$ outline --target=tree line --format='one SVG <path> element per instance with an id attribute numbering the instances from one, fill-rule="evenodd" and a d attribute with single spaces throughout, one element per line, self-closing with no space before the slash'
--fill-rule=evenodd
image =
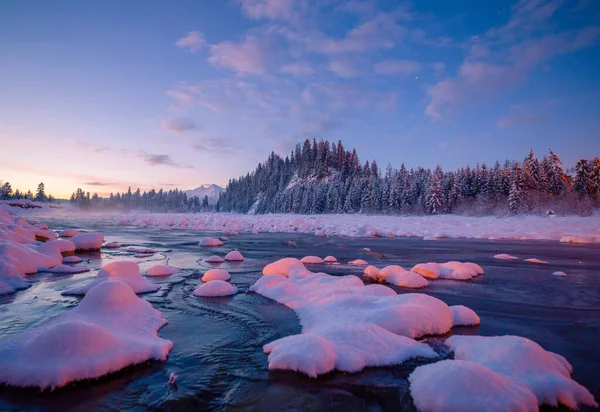
<path id="1" fill-rule="evenodd" d="M 399 169 L 393 169 L 389 164 L 382 172 L 376 161 L 361 163 L 355 150 L 346 150 L 341 141 L 332 143 L 307 139 L 303 144 L 298 144 L 293 152 L 284 158 L 274 153 L 254 171 L 229 182 L 218 203 L 220 210 L 247 213 L 300 213 L 304 214 L 343 213 L 436 214 L 456 213 L 481 215 L 490 214 L 552 213 L 550 209 L 558 213 L 590 213 L 593 207 L 597 207 L 600 187 L 600 160 L 597 156 L 592 160 L 580 159 L 572 172 L 565 170 L 558 155 L 551 150 L 540 161 L 531 150 L 522 162 L 514 161 L 496 162 L 489 167 L 485 162 L 472 167 L 467 166 L 454 171 L 444 171 L 439 165 L 432 170 L 420 167 L 408 170 L 403 163 Z"/>
<path id="2" fill-rule="evenodd" d="M 188 197 L 184 191 L 177 189 L 166 191 L 162 189 L 157 191 L 153 189 L 149 191 L 142 192 L 140 188 L 134 191 L 129 188 L 127 192 L 123 193 L 117 192 L 116 194 L 110 193 L 109 197 L 105 198 L 100 197 L 97 193 L 90 195 L 90 192 L 84 192 L 80 187 L 70 196 L 70 203 L 78 205 L 81 209 L 88 210 L 129 210 L 133 209 L 142 210 L 153 212 L 191 212 L 214 211 L 215 207 L 209 204 L 208 196 L 205 196 L 202 200 L 196 196 Z"/>
<path id="3" fill-rule="evenodd" d="M 47 195 L 45 192 L 45 187 L 44 183 L 40 183 L 37 188 L 35 195 L 31 191 L 21 192 L 18 188 L 14 193 L 10 183 L 5 181 L 2 185 L 0 181 L 0 200 L 26 200 L 42 202 L 47 202 L 51 203 L 55 201 L 55 198 L 51 195 Z"/>

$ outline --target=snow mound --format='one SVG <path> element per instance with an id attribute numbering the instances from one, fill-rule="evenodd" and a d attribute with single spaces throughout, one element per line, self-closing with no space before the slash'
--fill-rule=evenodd
<path id="1" fill-rule="evenodd" d="M 83 233 L 74 229 L 67 229 L 60 232 L 59 237 L 73 237 L 81 234 Z"/>
<path id="2" fill-rule="evenodd" d="M 224 281 L 230 280 L 231 276 L 228 272 L 222 269 L 211 269 L 204 274 L 202 278 L 203 283 L 204 282 L 208 282 L 217 280 Z"/>
<path id="3" fill-rule="evenodd" d="M 419 288 L 426 287 L 429 283 L 424 277 L 414 272 L 405 270 L 401 267 L 397 265 L 392 265 L 386 267 L 379 272 L 379 281 L 388 283 L 396 286 L 408 288 Z"/>
<path id="4" fill-rule="evenodd" d="M 153 266 L 146 270 L 146 275 L 149 276 L 168 276 L 177 273 L 179 269 L 165 265 L 161 264 L 158 264 Z"/>
<path id="5" fill-rule="evenodd" d="M 306 256 L 301 259 L 302 264 L 303 263 L 308 264 L 320 264 L 324 263 L 324 260 L 321 258 L 317 256 Z"/>
<path id="6" fill-rule="evenodd" d="M 572 409 L 578 409 L 579 404 L 598 406 L 594 398 L 587 389 L 571 379 L 572 367 L 566 359 L 559 355 L 545 350 L 532 340 L 516 336 L 497 336 L 493 337 L 471 336 L 453 336 L 446 340 L 446 344 L 455 352 L 455 359 L 474 362 L 483 366 L 494 372 L 505 376 L 517 384 L 531 391 L 536 397 L 539 405 L 544 404 L 555 406 L 562 404 Z"/>
<path id="7" fill-rule="evenodd" d="M 527 258 L 529 259 L 524 259 L 525 262 L 536 264 L 548 264 L 548 262 L 537 258 Z"/>
<path id="8" fill-rule="evenodd" d="M 354 265 L 363 266 L 367 266 L 368 264 L 369 263 L 362 259 L 355 259 L 357 260 L 350 261 L 349 264 Z"/>
<path id="9" fill-rule="evenodd" d="M 439 278 L 443 279 L 462 280 L 469 280 L 484 273 L 483 269 L 479 265 L 469 262 L 450 261 L 445 263 L 435 263 L 431 262 L 427 263 L 421 263 L 414 266 L 410 271 L 417 273 L 422 276 L 429 279 L 435 279 Z"/>
<path id="10" fill-rule="evenodd" d="M 104 245 L 105 248 L 119 248 L 122 246 L 119 243 L 115 242 L 109 242 Z"/>
<path id="11" fill-rule="evenodd" d="M 210 247 L 214 247 L 221 246 L 224 244 L 221 240 L 209 237 L 203 237 L 199 242 L 199 246 Z"/>
<path id="12" fill-rule="evenodd" d="M 63 264 L 64 263 L 78 263 L 82 262 L 82 259 L 80 257 L 76 256 L 67 256 L 62 259 Z"/>
<path id="13" fill-rule="evenodd" d="M 493 256 L 495 257 L 493 258 L 500 260 L 519 260 L 519 258 L 515 256 L 507 254 L 498 254 Z"/>
<path id="14" fill-rule="evenodd" d="M 217 297 L 233 295 L 237 293 L 237 288 L 229 283 L 223 280 L 212 280 L 208 282 L 197 287 L 193 292 L 195 296 L 202 297 Z"/>
<path id="15" fill-rule="evenodd" d="M 235 250 L 230 252 L 223 258 L 227 261 L 242 261 L 244 260 L 244 256 L 239 251 Z"/>
<path id="16" fill-rule="evenodd" d="M 318 230 L 316 231 L 315 231 L 314 235 L 318 237 L 325 237 L 325 234 L 323 230 Z"/>
<path id="17" fill-rule="evenodd" d="M 77 307 L 22 333 L 0 340 L 0 382 L 9 385 L 23 387 L 37 387 L 42 389 L 62 387 L 74 381 L 97 378 L 130 366 L 150 360 L 166 360 L 173 345 L 170 341 L 159 338 L 157 332 L 166 322 L 162 315 L 147 302 L 137 297 L 127 285 L 116 281 L 106 281 L 91 289 Z"/>
<path id="18" fill-rule="evenodd" d="M 561 271 L 556 271 L 552 273 L 554 276 L 565 277 L 568 275 L 565 272 Z"/>
<path id="19" fill-rule="evenodd" d="M 62 263 L 62 255 L 53 248 L 46 250 L 46 253 L 42 253 L 29 247 L 9 241 L 10 242 L 0 242 L 0 259 L 4 261 L 7 265 L 11 265 L 21 274 L 32 274 L 44 269 L 48 269 Z"/>
<path id="20" fill-rule="evenodd" d="M 363 272 L 364 276 L 372 280 L 377 281 L 379 280 L 379 269 L 372 265 L 368 265 Z"/>
<path id="21" fill-rule="evenodd" d="M 537 400 L 533 393 L 510 379 L 474 362 L 455 360 L 445 360 L 435 363 L 418 367 L 409 375 L 410 389 L 415 405 L 419 411 L 452 412 L 456 411 L 467 412 L 477 412 L 482 411 L 499 412 L 510 411 L 531 412 L 538 411 Z"/>
<path id="22" fill-rule="evenodd" d="M 267 275 L 276 274 L 287 277 L 291 277 L 295 274 L 301 275 L 307 271 L 303 263 L 299 260 L 295 258 L 284 258 L 277 261 L 267 265 L 263 269 L 263 275 Z"/>
<path id="23" fill-rule="evenodd" d="M 205 258 L 205 262 L 210 263 L 223 263 L 224 261 L 225 260 L 221 257 L 216 255 L 213 255 L 206 259 Z"/>
<path id="24" fill-rule="evenodd" d="M 96 279 L 89 283 L 83 286 L 67 290 L 62 293 L 65 295 L 85 295 L 98 284 L 111 280 L 119 281 L 126 284 L 136 293 L 156 292 L 160 287 L 141 276 L 139 266 L 137 263 L 130 261 L 116 261 L 103 266 L 98 273 Z"/>
<path id="25" fill-rule="evenodd" d="M 42 270 L 43 272 L 58 273 L 65 273 L 72 274 L 88 272 L 90 271 L 90 268 L 86 267 L 78 266 L 71 266 L 62 264 L 51 268 Z"/>
<path id="26" fill-rule="evenodd" d="M 104 238 L 103 234 L 98 232 L 91 232 L 74 236 L 70 239 L 76 245 L 76 250 L 81 251 L 96 251 L 101 249 Z"/>
<path id="27" fill-rule="evenodd" d="M 71 241 L 62 239 L 57 239 L 42 244 L 37 246 L 36 250 L 41 253 L 49 255 L 53 255 L 60 254 L 58 255 L 73 254 L 76 248 L 75 244 Z"/>
<path id="28" fill-rule="evenodd" d="M 479 317 L 476 312 L 469 308 L 465 306 L 461 305 L 457 305 L 453 306 L 449 306 L 452 311 L 453 319 L 453 326 L 468 326 L 479 325 L 481 322 Z"/>
<path id="29" fill-rule="evenodd" d="M 329 255 L 331 256 L 326 256 L 323 260 L 328 263 L 334 263 L 338 262 L 337 258 L 333 256 Z"/>
<path id="30" fill-rule="evenodd" d="M 365 285 L 358 276 L 331 276 L 324 273 L 313 273 L 305 269 L 297 259 L 286 258 L 266 266 L 263 275 L 249 290 L 288 306 L 296 313 L 302 326 L 302 337 L 285 337 L 264 347 L 269 356 L 269 369 L 281 368 L 301 371 L 310 376 L 334 369 L 356 372 L 367 366 L 397 365 L 412 357 L 436 357 L 435 352 L 430 348 L 411 339 L 426 335 L 443 334 L 451 330 L 453 319 L 451 309 L 441 300 L 422 294 L 396 294 L 391 288 L 381 285 Z M 302 349 L 302 347 L 315 347 L 312 351 Z M 330 353 L 333 349 L 335 353 L 333 360 Z"/>

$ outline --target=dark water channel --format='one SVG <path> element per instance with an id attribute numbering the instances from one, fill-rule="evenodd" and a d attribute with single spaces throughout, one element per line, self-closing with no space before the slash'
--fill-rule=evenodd
<path id="1" fill-rule="evenodd" d="M 444 239 L 429 241 L 413 238 L 380 239 L 320 238 L 310 235 L 270 234 L 231 236 L 222 248 L 204 248 L 197 246 L 199 238 L 212 233 L 135 228 L 88 222 L 81 229 L 102 231 L 108 241 L 118 241 L 124 246 L 135 245 L 155 248 L 160 252 L 149 258 L 135 258 L 121 248 L 82 256 L 93 271 L 77 275 L 38 274 L 29 278 L 35 282 L 31 288 L 0 299 L 0 337 L 18 333 L 77 305 L 79 298 L 61 296 L 61 291 L 86 282 L 107 262 L 125 258 L 139 262 L 143 270 L 159 262 L 184 269 L 170 277 L 151 279 L 162 286 L 157 293 L 142 295 L 164 314 L 169 323 L 158 333 L 175 344 L 167 362 L 150 362 L 132 367 L 96 381 L 82 382 L 51 392 L 0 387 L 0 410 L 81 411 L 110 410 L 310 410 L 379 411 L 414 410 L 408 387 L 407 377 L 417 364 L 413 363 L 387 368 L 369 368 L 357 374 L 333 373 L 314 380 L 292 372 L 269 372 L 262 346 L 275 339 L 300 332 L 298 320 L 292 311 L 259 295 L 244 292 L 259 278 L 263 265 L 279 258 L 335 255 L 342 264 L 360 257 L 378 266 L 397 264 L 408 267 L 420 262 L 456 260 L 477 262 L 485 269 L 485 275 L 471 282 L 437 280 L 418 292 L 432 294 L 450 304 L 463 304 L 475 310 L 483 320 L 480 327 L 455 328 L 451 333 L 490 335 L 514 334 L 531 338 L 547 349 L 565 356 L 574 366 L 574 378 L 587 387 L 600 401 L 600 245 L 567 245 L 554 242 L 528 241 L 524 242 Z M 232 274 L 231 282 L 241 291 L 235 297 L 200 299 L 192 294 L 204 271 L 213 267 L 224 268 Z M 214 267 L 202 260 L 213 254 L 221 255 L 238 248 L 247 259 L 242 263 L 225 263 Z M 314 269 L 333 274 L 361 274 L 362 268 L 343 265 L 314 265 Z M 548 261 L 550 265 L 537 265 L 521 261 L 499 261 L 492 256 L 499 253 L 509 253 L 523 258 L 534 257 Z M 63 221 L 44 219 L 56 230 L 73 227 Z M 177 375 L 176 387 L 167 383 L 171 372 Z M 560 269 L 569 275 L 563 278 L 551 275 Z M 287 239 L 296 242 L 297 248 L 286 247 Z M 435 346 L 446 337 L 430 339 Z M 372 249 L 371 253 L 363 251 L 364 247 Z"/>

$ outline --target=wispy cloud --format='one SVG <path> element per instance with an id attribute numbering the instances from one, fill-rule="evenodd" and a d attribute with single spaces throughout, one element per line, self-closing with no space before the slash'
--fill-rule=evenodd
<path id="1" fill-rule="evenodd" d="M 162 121 L 162 126 L 163 130 L 169 133 L 180 134 L 185 134 L 190 131 L 200 129 L 191 118 L 171 118 Z"/>
<path id="2" fill-rule="evenodd" d="M 283 20 L 288 21 L 297 19 L 302 11 L 306 8 L 307 4 L 306 0 L 237 0 L 241 5 L 243 12 L 249 17 L 253 19 L 262 19 Z"/>
<path id="3" fill-rule="evenodd" d="M 497 128 L 503 128 L 511 126 L 527 124 L 533 124 L 541 122 L 545 116 L 541 115 L 533 114 L 529 114 L 527 115 L 515 116 L 511 117 L 507 117 L 500 119 L 497 123 Z"/>
<path id="4" fill-rule="evenodd" d="M 409 75 L 418 72 L 421 67 L 420 63 L 415 61 L 398 59 L 389 60 L 383 61 L 375 65 L 375 72 L 379 74 L 394 75 L 400 74 Z"/>
<path id="5" fill-rule="evenodd" d="M 154 166 L 167 166 L 177 168 L 193 168 L 193 166 L 185 165 L 175 162 L 169 155 L 163 154 L 152 154 L 144 152 L 140 152 L 140 157 L 148 164 Z"/>
<path id="6" fill-rule="evenodd" d="M 239 149 L 231 140 L 224 137 L 218 138 L 203 138 L 196 141 L 191 145 L 191 148 L 199 152 L 208 153 L 232 154 L 236 154 L 241 153 Z"/>
<path id="7" fill-rule="evenodd" d="M 206 41 L 204 36 L 201 32 L 197 31 L 190 31 L 187 35 L 177 40 L 175 43 L 176 46 L 185 50 L 191 53 L 194 53 L 199 51 L 206 46 Z"/>
<path id="8" fill-rule="evenodd" d="M 297 63 L 292 63 L 284 65 L 281 69 L 283 73 L 291 74 L 297 76 L 306 76 L 314 74 L 315 70 L 311 66 L 311 65 L 305 62 L 295 62 Z"/>
<path id="9" fill-rule="evenodd" d="M 115 182 L 109 182 L 95 181 L 91 181 L 89 182 L 85 182 L 82 184 L 89 186 L 116 186 L 120 184 L 121 183 Z"/>
<path id="10" fill-rule="evenodd" d="M 271 61 L 271 50 L 265 38 L 252 35 L 248 35 L 242 42 L 236 42 L 226 41 L 211 46 L 210 51 L 210 56 L 208 60 L 215 68 L 225 68 L 233 71 L 241 75 L 247 75 L 260 76 L 266 74 Z"/>

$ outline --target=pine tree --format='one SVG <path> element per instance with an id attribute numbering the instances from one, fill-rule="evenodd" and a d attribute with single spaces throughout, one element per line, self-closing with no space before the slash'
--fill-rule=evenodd
<path id="1" fill-rule="evenodd" d="M 433 173 L 429 181 L 427 189 L 426 209 L 428 213 L 433 214 L 438 214 L 445 213 L 446 209 L 445 195 L 443 191 L 438 173 Z"/>
<path id="2" fill-rule="evenodd" d="M 600 190 L 600 158 L 596 156 L 594 159 L 592 166 L 591 182 L 592 186 L 591 189 L 591 193 L 594 197 L 598 197 Z"/>
<path id="3" fill-rule="evenodd" d="M 524 188 L 529 191 L 533 190 L 537 190 L 539 188 L 540 172 L 540 168 L 539 163 L 536 157 L 531 149 L 523 163 L 523 167 L 522 171 Z"/>
<path id="4" fill-rule="evenodd" d="M 10 183 L 9 182 L 5 182 L 0 188 L 0 199 L 5 200 L 11 199 L 13 195 L 13 191 Z"/>
<path id="5" fill-rule="evenodd" d="M 574 190 L 581 195 L 586 195 L 591 194 L 589 190 L 593 188 L 592 181 L 592 168 L 587 159 L 581 159 L 576 163 L 575 170 L 575 175 L 573 185 Z"/>
<path id="6" fill-rule="evenodd" d="M 45 188 L 43 183 L 40 183 L 37 188 L 37 191 L 35 196 L 35 200 L 41 202 L 43 202 L 47 201 L 47 197 L 45 193 Z"/>
<path id="7" fill-rule="evenodd" d="M 509 208 L 512 213 L 517 213 L 522 212 L 525 206 L 524 203 L 523 182 L 522 171 L 517 162 L 513 168 L 511 188 L 510 190 L 508 199 L 509 203 Z"/>
<path id="8" fill-rule="evenodd" d="M 565 174 L 562 163 L 559 157 L 549 148 L 549 170 L 547 170 L 549 189 L 550 193 L 555 196 L 559 196 L 563 194 L 566 189 Z"/>

